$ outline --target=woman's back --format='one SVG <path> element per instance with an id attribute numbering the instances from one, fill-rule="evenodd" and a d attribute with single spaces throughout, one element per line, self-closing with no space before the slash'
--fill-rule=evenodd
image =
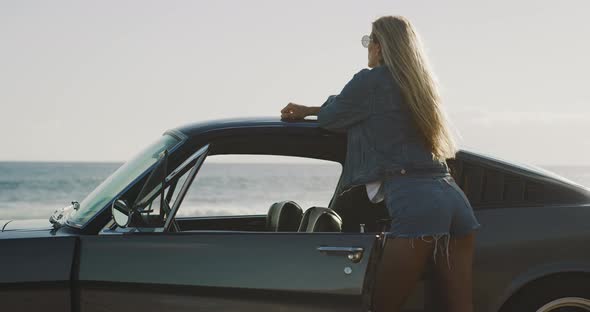
<path id="1" fill-rule="evenodd" d="M 379 66 L 370 70 L 366 69 L 359 71 L 337 96 L 330 96 L 322 106 L 318 114 L 318 122 L 321 127 L 335 131 L 346 131 L 348 148 L 342 176 L 337 187 L 336 194 L 341 194 L 352 187 L 383 179 L 389 176 L 412 171 L 428 169 L 439 172 L 447 172 L 446 163 L 435 159 L 427 147 L 423 136 L 413 120 L 411 113 L 404 102 L 400 89 L 392 78 L 387 66 Z"/>
<path id="2" fill-rule="evenodd" d="M 401 91 L 397 83 L 393 79 L 391 74 L 387 66 L 381 65 L 371 70 L 374 96 L 373 102 L 372 113 L 365 121 L 366 125 L 367 137 L 371 142 L 374 147 L 376 153 L 381 154 L 384 158 L 388 155 L 395 155 L 397 150 L 401 150 L 401 157 L 399 160 L 404 166 L 411 167 L 433 163 L 433 159 L 432 154 L 425 144 L 424 136 L 416 124 L 412 117 L 412 113 L 404 101 Z"/>

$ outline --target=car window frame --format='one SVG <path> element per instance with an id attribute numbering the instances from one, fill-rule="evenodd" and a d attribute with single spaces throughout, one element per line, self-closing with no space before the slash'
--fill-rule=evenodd
<path id="1" fill-rule="evenodd" d="M 164 188 L 160 182 L 140 201 L 145 204 L 145 212 L 149 212 L 154 201 L 160 197 L 162 192 L 169 191 L 164 195 L 169 202 L 174 196 L 174 192 L 177 188 L 177 184 L 187 171 L 189 171 L 189 177 L 184 182 L 179 192 L 185 192 L 182 198 L 176 197 L 173 206 L 168 213 L 163 226 L 133 227 L 127 227 L 123 228 L 118 226 L 111 220 L 100 232 L 100 234 L 128 233 L 135 232 L 169 232 L 173 218 L 171 218 L 174 207 L 176 207 L 175 215 L 186 193 L 184 188 L 188 189 L 192 183 L 204 160 L 208 155 L 210 144 L 206 143 L 183 162 L 165 178 Z"/>
<path id="2" fill-rule="evenodd" d="M 198 157 L 204 156 L 201 162 L 202 163 L 208 154 L 210 144 L 207 143 L 200 148 L 174 169 L 171 173 L 166 176 L 164 183 L 164 190 L 173 184 L 177 182 L 175 179 L 178 175 L 178 178 L 182 177 L 185 172 L 191 169 L 192 164 L 199 161 Z M 158 184 L 145 196 L 141 199 L 137 198 L 137 203 L 145 206 L 146 205 L 154 200 L 159 196 L 162 189 L 161 186 L 163 184 Z"/>
<path id="3" fill-rule="evenodd" d="M 184 199 L 184 198 L 202 165 L 205 159 L 207 158 L 209 149 L 209 144 L 207 144 L 200 149 L 194 154 L 185 161 L 181 166 L 185 164 L 186 168 L 191 167 L 188 165 L 194 161 L 195 163 L 190 170 L 186 179 L 181 187 L 171 208 L 168 214 L 164 225 L 163 232 L 169 232 L 171 226 L 175 218 L 177 212 Z M 171 180 L 177 175 L 179 180 L 182 175 L 178 175 L 180 171 L 174 171 L 170 174 L 172 175 L 170 179 Z M 165 188 L 160 191 L 165 192 Z M 193 158 L 194 155 L 199 155 Z M 176 225 L 175 227 L 177 230 L 178 228 Z"/>
<path id="4" fill-rule="evenodd" d="M 342 176 L 342 171 L 344 168 L 343 164 L 335 160 L 330 160 L 319 158 L 300 156 L 282 155 L 262 154 L 251 153 L 246 154 L 232 153 L 225 154 L 207 154 L 202 163 L 206 162 L 206 158 L 210 156 L 231 155 L 255 155 L 266 156 L 289 157 L 296 157 L 314 160 L 335 163 L 340 165 L 339 172 L 339 178 L 334 187 L 336 188 Z M 257 217 L 266 216 L 268 213 L 257 213 L 253 214 L 226 215 L 195 216 L 182 216 L 181 219 L 189 219 L 200 218 L 198 219 L 207 218 L 229 218 L 233 217 L 237 218 L 246 217 Z M 334 193 L 333 191 L 328 203 L 327 207 L 331 204 L 334 197 Z M 198 174 L 198 171 L 195 175 L 195 178 Z M 191 190 L 188 188 L 187 192 Z"/>

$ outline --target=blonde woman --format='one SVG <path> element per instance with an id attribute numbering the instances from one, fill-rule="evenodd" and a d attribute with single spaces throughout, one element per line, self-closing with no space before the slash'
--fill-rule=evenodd
<path id="1" fill-rule="evenodd" d="M 312 107 L 290 103 L 280 111 L 284 120 L 300 119 L 310 115 L 317 115 L 319 126 L 329 130 L 347 132 L 348 141 L 346 159 L 341 177 L 336 190 L 336 198 L 353 189 L 361 189 L 372 203 L 384 202 L 391 219 L 387 242 L 378 268 L 374 299 L 375 312 L 400 311 L 405 301 L 413 291 L 431 256 L 437 282 L 446 299 L 446 310 L 456 312 L 472 312 L 472 263 L 475 231 L 480 227 L 468 199 L 449 174 L 446 159 L 455 157 L 455 145 L 447 126 L 434 77 L 429 68 L 418 35 L 410 22 L 402 16 L 385 16 L 373 21 L 371 35 L 362 37 L 362 45 L 368 48 L 368 69 L 362 69 L 346 84 L 340 94 L 331 97 L 320 107 Z"/>

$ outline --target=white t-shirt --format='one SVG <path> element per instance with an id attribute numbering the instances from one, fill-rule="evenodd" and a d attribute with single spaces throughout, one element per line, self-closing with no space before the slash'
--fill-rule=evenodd
<path id="1" fill-rule="evenodd" d="M 369 200 L 373 203 L 377 203 L 381 202 L 384 198 L 382 183 L 382 181 L 374 181 L 376 182 L 371 182 L 366 184 L 366 189 Z"/>

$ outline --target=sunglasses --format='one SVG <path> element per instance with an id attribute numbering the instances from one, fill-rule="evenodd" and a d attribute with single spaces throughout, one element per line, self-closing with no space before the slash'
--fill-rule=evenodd
<path id="1" fill-rule="evenodd" d="M 373 39 L 372 37 L 368 35 L 363 35 L 361 39 L 361 43 L 363 47 L 368 48 L 370 42 L 374 40 Z"/>

